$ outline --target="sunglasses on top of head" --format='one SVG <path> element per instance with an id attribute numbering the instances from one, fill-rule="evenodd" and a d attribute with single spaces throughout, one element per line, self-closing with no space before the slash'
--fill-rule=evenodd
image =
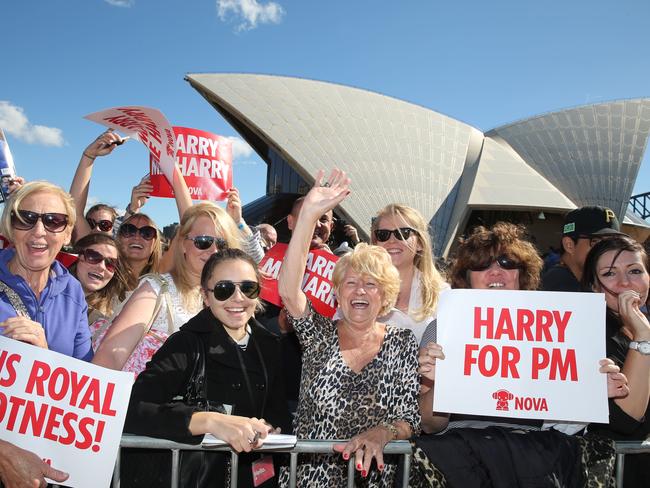
<path id="1" fill-rule="evenodd" d="M 260 292 L 260 286 L 258 282 L 254 281 L 248 281 L 235 282 L 228 280 L 222 280 L 215 283 L 214 288 L 205 290 L 212 292 L 215 298 L 219 301 L 224 301 L 230 298 L 235 293 L 237 286 L 242 294 L 249 299 L 254 299 L 258 297 Z"/>
<path id="2" fill-rule="evenodd" d="M 114 273 L 116 269 L 117 263 L 115 259 L 103 256 L 102 254 L 92 249 L 88 248 L 79 252 L 79 256 L 83 257 L 84 261 L 88 263 L 93 265 L 98 264 L 104 261 L 106 269 L 110 272 Z"/>
<path id="3" fill-rule="evenodd" d="M 138 232 L 142 238 L 147 241 L 152 240 L 156 237 L 157 233 L 157 229 L 151 226 L 136 227 L 136 226 L 130 223 L 120 225 L 119 234 L 123 237 L 129 238 L 134 237 Z"/>
<path id="4" fill-rule="evenodd" d="M 193 241 L 195 247 L 200 250 L 205 250 L 209 249 L 212 245 L 214 243 L 218 251 L 224 250 L 228 247 L 225 239 L 217 237 L 206 235 L 201 235 L 199 236 L 191 237 L 187 236 L 186 239 Z"/>
<path id="5" fill-rule="evenodd" d="M 61 213 L 46 213 L 40 214 L 32 211 L 24 210 L 18 210 L 17 212 L 13 211 L 11 213 L 11 224 L 14 229 L 26 231 L 34 228 L 40 218 L 45 229 L 52 233 L 59 233 L 65 230 L 68 224 L 68 215 Z"/>
<path id="6" fill-rule="evenodd" d="M 374 232 L 377 241 L 382 242 L 387 242 L 390 238 L 391 234 L 393 234 L 397 240 L 408 240 L 411 235 L 417 235 L 417 231 L 415 229 L 408 227 L 404 227 L 392 230 L 388 229 L 376 229 Z"/>
<path id="7" fill-rule="evenodd" d="M 106 220 L 104 219 L 96 221 L 90 217 L 86 219 L 92 231 L 98 228 L 102 232 L 108 232 L 112 229 L 114 224 L 111 220 Z"/>
<path id="8" fill-rule="evenodd" d="M 520 263 L 505 255 L 501 255 L 496 257 L 492 256 L 487 261 L 471 265 L 469 269 L 472 271 L 483 271 L 489 269 L 492 263 L 496 262 L 500 268 L 507 270 L 512 270 L 522 268 Z"/>

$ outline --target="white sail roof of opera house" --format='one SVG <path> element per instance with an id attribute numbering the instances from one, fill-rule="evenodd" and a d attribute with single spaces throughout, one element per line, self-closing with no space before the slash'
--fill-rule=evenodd
<path id="1" fill-rule="evenodd" d="M 381 207 L 394 201 L 415 207 L 429 220 L 435 249 L 446 249 L 471 210 L 477 208 L 566 211 L 584 204 L 602 204 L 614 209 L 622 220 L 639 168 L 650 129 L 650 99 L 625 100 L 586 106 L 543 115 L 492 130 L 486 133 L 465 123 L 423 107 L 373 92 L 332 83 L 288 77 L 248 74 L 189 74 L 186 78 L 269 164 L 269 149 L 280 155 L 308 184 L 320 168 L 340 167 L 348 173 L 353 182 L 353 195 L 342 203 L 340 210 L 367 235 L 371 219 Z"/>

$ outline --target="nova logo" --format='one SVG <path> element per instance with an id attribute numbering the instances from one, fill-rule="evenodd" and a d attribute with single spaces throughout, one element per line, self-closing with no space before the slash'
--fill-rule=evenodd
<path id="1" fill-rule="evenodd" d="M 501 411 L 509 411 L 510 401 L 514 400 L 514 410 L 537 411 L 548 411 L 548 406 L 545 398 L 523 397 L 517 397 L 506 389 L 501 389 L 496 391 L 492 394 L 492 398 L 496 400 L 496 410 Z"/>

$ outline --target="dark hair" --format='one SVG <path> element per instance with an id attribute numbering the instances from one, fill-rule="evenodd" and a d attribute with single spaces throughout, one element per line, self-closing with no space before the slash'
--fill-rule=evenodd
<path id="1" fill-rule="evenodd" d="M 476 227 L 468 238 L 460 241 L 460 245 L 457 251 L 457 256 L 450 274 L 452 288 L 471 288 L 469 277 L 469 271 L 475 265 L 484 262 L 492 256 L 498 256 L 504 254 L 520 263 L 522 267 L 519 274 L 519 289 L 524 290 L 536 290 L 539 285 L 543 262 L 534 245 L 530 242 L 524 239 L 525 233 L 525 227 L 505 222 L 497 222 L 492 228 L 488 229 L 482 226 Z"/>
<path id="2" fill-rule="evenodd" d="M 118 214 L 115 208 L 106 204 L 101 203 L 92 206 L 85 214 L 85 218 L 89 218 L 89 217 L 93 212 L 105 210 L 111 213 L 111 220 L 114 222 Z"/>
<path id="3" fill-rule="evenodd" d="M 104 288 L 91 292 L 85 297 L 90 310 L 95 309 L 104 315 L 109 316 L 113 314 L 112 306 L 116 297 L 120 302 L 124 301 L 127 290 L 134 288 L 136 283 L 129 281 L 130 275 L 127 270 L 125 261 L 119 246 L 113 238 L 105 234 L 99 233 L 91 233 L 78 240 L 74 246 L 74 252 L 77 254 L 93 245 L 100 244 L 108 245 L 116 248 L 118 256 L 114 275 Z M 72 275 L 77 277 L 77 261 L 68 269 Z"/>
<path id="4" fill-rule="evenodd" d="M 232 260 L 240 260 L 250 264 L 255 271 L 257 281 L 260 282 L 260 274 L 256 263 L 248 254 L 240 249 L 234 248 L 227 248 L 212 255 L 205 264 L 201 274 L 201 287 L 205 290 L 208 286 L 208 282 L 215 268 L 221 263 Z"/>
<path id="5" fill-rule="evenodd" d="M 582 286 L 585 291 L 593 291 L 597 283 L 602 286 L 598 277 L 598 272 L 597 267 L 598 261 L 602 255 L 610 251 L 617 251 L 611 263 L 613 265 L 623 251 L 627 251 L 641 254 L 643 264 L 647 273 L 650 269 L 650 259 L 643 246 L 633 239 L 627 236 L 617 235 L 601 240 L 594 245 L 589 252 L 586 258 L 582 276 Z"/>

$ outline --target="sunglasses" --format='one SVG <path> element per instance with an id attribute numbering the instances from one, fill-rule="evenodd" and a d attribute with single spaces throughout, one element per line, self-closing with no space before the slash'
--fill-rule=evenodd
<path id="1" fill-rule="evenodd" d="M 26 231 L 34 228 L 40 218 L 46 230 L 52 233 L 60 233 L 68 226 L 68 215 L 61 213 L 45 213 L 41 214 L 26 210 L 18 210 L 17 212 L 13 211 L 11 213 L 11 224 L 14 229 Z"/>
<path id="2" fill-rule="evenodd" d="M 101 232 L 109 232 L 113 227 L 113 222 L 109 220 L 100 220 L 96 221 L 91 218 L 86 218 L 87 221 L 91 229 L 94 230 L 98 227 Z"/>
<path id="3" fill-rule="evenodd" d="M 397 240 L 408 240 L 411 235 L 417 235 L 417 231 L 415 229 L 408 227 L 404 227 L 400 228 L 391 230 L 387 229 L 376 229 L 374 232 L 377 241 L 382 242 L 387 242 L 390 238 L 391 234 L 393 234 Z"/>
<path id="4" fill-rule="evenodd" d="M 128 223 L 120 226 L 119 233 L 122 237 L 129 238 L 134 237 L 138 232 L 144 240 L 150 241 L 155 238 L 157 234 L 157 229 L 151 226 L 136 227 L 135 225 Z"/>
<path id="5" fill-rule="evenodd" d="M 89 248 L 79 251 L 79 256 L 84 258 L 84 261 L 88 263 L 93 265 L 98 264 L 104 261 L 106 269 L 110 272 L 114 273 L 116 269 L 117 263 L 116 259 L 110 258 L 104 256 L 100 253 L 92 249 Z"/>
<path id="6" fill-rule="evenodd" d="M 228 247 L 226 241 L 222 238 L 205 235 L 201 235 L 199 236 L 191 237 L 187 236 L 186 239 L 193 241 L 195 247 L 200 250 L 206 250 L 210 248 L 214 243 L 218 251 L 224 250 Z"/>
<path id="7" fill-rule="evenodd" d="M 235 293 L 237 286 L 243 295 L 250 299 L 254 299 L 258 297 L 260 293 L 260 286 L 258 282 L 254 281 L 249 281 L 235 282 L 228 280 L 223 280 L 216 283 L 213 289 L 206 289 L 207 291 L 211 291 L 216 299 L 219 301 L 224 301 L 230 298 Z"/>
<path id="8" fill-rule="evenodd" d="M 491 257 L 485 262 L 479 263 L 475 265 L 470 265 L 469 269 L 472 271 L 482 271 L 487 270 L 495 261 L 501 269 L 510 270 L 519 269 L 522 267 L 520 263 L 504 255 L 501 255 L 496 257 Z"/>

